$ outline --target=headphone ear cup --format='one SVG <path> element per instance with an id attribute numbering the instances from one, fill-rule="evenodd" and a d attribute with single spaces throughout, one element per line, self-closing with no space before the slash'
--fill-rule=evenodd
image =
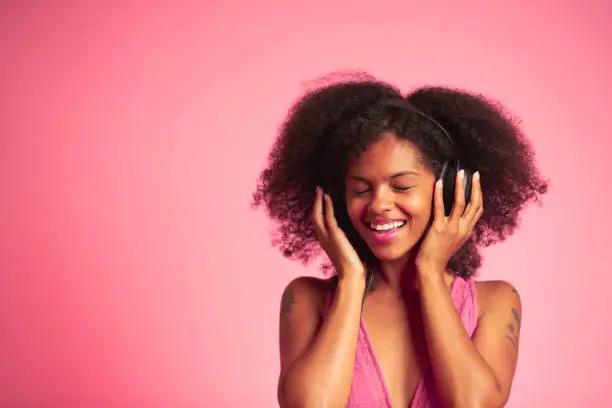
<path id="1" fill-rule="evenodd" d="M 456 177 L 458 172 L 462 169 L 464 170 L 465 184 L 465 199 L 466 207 L 469 203 L 471 198 L 472 182 L 472 172 L 465 168 L 460 161 L 448 161 L 443 165 L 440 178 L 443 180 L 443 198 L 445 214 L 446 216 L 450 216 L 455 200 Z"/>
<path id="2" fill-rule="evenodd" d="M 469 203 L 471 199 L 473 173 L 465 168 L 465 166 L 463 167 L 464 171 L 464 175 L 465 179 L 464 178 L 465 192 L 465 198 L 466 208 Z"/>
<path id="3" fill-rule="evenodd" d="M 443 199 L 445 215 L 448 216 L 450 215 L 454 202 L 455 181 L 456 179 L 457 169 L 454 163 L 446 161 L 443 166 L 440 177 L 442 181 L 443 185 Z"/>

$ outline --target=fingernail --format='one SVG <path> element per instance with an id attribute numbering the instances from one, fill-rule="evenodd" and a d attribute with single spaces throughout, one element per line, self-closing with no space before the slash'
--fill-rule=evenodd
<path id="1" fill-rule="evenodd" d="M 476 181 L 480 180 L 480 175 L 478 171 L 474 173 L 474 178 Z"/>
<path id="2" fill-rule="evenodd" d="M 442 179 L 438 179 L 436 183 L 437 188 L 438 187 L 442 187 L 443 182 Z"/>
<path id="3" fill-rule="evenodd" d="M 461 169 L 458 173 L 459 178 L 463 180 L 465 179 L 465 173 L 463 169 Z"/>

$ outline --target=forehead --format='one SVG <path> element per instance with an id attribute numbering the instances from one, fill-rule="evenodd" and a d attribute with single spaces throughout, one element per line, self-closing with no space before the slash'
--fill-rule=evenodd
<path id="1" fill-rule="evenodd" d="M 423 155 L 421 151 L 416 145 L 409 141 L 404 139 L 398 139 L 394 134 L 383 134 L 381 139 L 372 144 L 368 149 L 349 162 L 348 171 L 349 174 L 359 173 L 360 175 L 383 176 L 399 172 L 413 170 L 422 170 L 424 167 Z"/>

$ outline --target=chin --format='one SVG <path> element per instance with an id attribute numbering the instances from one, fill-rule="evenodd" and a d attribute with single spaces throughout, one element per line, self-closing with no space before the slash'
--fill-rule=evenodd
<path id="1" fill-rule="evenodd" d="M 365 242 L 373 254 L 379 261 L 386 262 L 393 262 L 402 260 L 407 257 L 418 242 L 418 238 L 413 229 L 412 231 L 404 227 L 403 231 L 399 231 L 395 234 L 376 234 L 369 230 L 362 230 L 361 227 L 358 231 L 361 237 Z"/>
<path id="2" fill-rule="evenodd" d="M 388 262 L 392 262 L 401 260 L 406 257 L 410 253 L 410 249 L 396 248 L 382 248 L 378 247 L 374 248 L 370 247 L 372 252 L 379 261 Z"/>

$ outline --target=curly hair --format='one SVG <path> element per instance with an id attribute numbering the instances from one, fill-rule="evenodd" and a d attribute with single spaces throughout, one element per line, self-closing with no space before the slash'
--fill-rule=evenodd
<path id="1" fill-rule="evenodd" d="M 272 242 L 286 257 L 308 263 L 320 254 L 311 215 L 316 186 L 320 186 L 333 197 L 335 213 L 339 224 L 370 270 L 376 270 L 376 259 L 349 220 L 344 197 L 344 178 L 349 160 L 363 152 L 386 132 L 393 132 L 398 138 L 411 141 L 420 149 L 428 166 L 434 174 L 439 174 L 442 164 L 454 154 L 453 149 L 460 151 L 463 163 L 472 170 L 478 170 L 481 177 L 484 211 L 470 238 L 449 261 L 448 268 L 455 276 L 472 277 L 482 263 L 478 249 L 502 241 L 514 232 L 520 221 L 520 212 L 528 202 L 540 202 L 540 196 L 547 191 L 548 184 L 536 168 L 534 151 L 514 118 L 500 104 L 480 95 L 462 90 L 442 87 L 420 87 L 404 96 L 397 87 L 360 72 L 322 79 L 292 106 L 270 153 L 268 166 L 262 172 L 253 195 L 253 208 L 265 205 L 269 217 L 278 223 Z M 440 123 L 454 139 L 455 147 L 451 145 L 439 129 L 426 119 L 408 110 L 395 109 L 380 102 L 392 98 L 401 98 Z M 330 264 L 324 264 L 324 269 L 331 268 Z"/>

